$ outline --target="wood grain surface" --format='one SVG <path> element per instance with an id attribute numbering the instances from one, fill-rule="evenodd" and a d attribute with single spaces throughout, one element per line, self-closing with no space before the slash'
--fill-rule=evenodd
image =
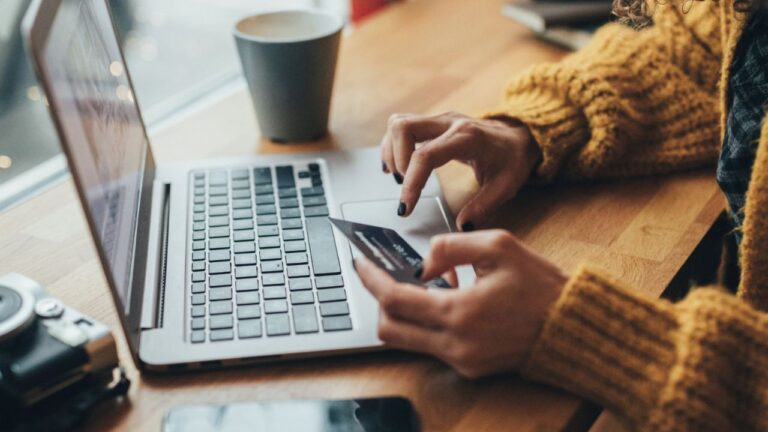
<path id="1" fill-rule="evenodd" d="M 495 105 L 508 78 L 534 62 L 558 60 L 565 53 L 541 42 L 500 14 L 502 0 L 420 0 L 396 3 L 356 27 L 343 38 L 332 109 L 331 136 L 321 143 L 287 146 L 261 141 L 247 93 L 242 87 L 188 113 L 185 118 L 153 134 L 153 148 L 159 161 L 378 145 L 390 113 L 459 111 L 472 114 Z M 163 415 L 172 407 L 183 404 L 283 398 L 350 398 L 398 394 L 412 399 L 427 431 L 541 431 L 589 428 L 592 407 L 580 399 L 555 389 L 523 381 L 512 374 L 467 381 L 436 360 L 408 353 L 386 352 L 172 376 L 140 375 L 134 367 L 121 334 L 118 338 L 120 355 L 133 382 L 128 400 L 103 407 L 88 424 L 89 430 L 159 431 Z M 659 296 L 724 207 L 710 170 L 661 178 L 528 188 L 496 215 L 493 225 L 506 228 L 568 271 L 584 261 L 594 262 L 636 288 Z M 71 181 L 66 181 L 0 216 L 0 272 L 17 271 L 38 280 L 63 301 L 118 330 L 117 317 Z M 476 188 L 471 171 L 451 163 L 438 172 L 452 208 L 457 209 Z"/>

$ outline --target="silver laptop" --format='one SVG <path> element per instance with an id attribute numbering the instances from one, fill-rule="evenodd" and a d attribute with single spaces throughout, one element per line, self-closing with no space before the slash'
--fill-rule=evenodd
<path id="1" fill-rule="evenodd" d="M 134 359 L 139 367 L 161 371 L 211 367 L 372 350 L 382 347 L 376 332 L 378 305 L 359 282 L 352 266 L 353 252 L 348 242 L 333 231 L 327 215 L 397 229 L 422 255 L 427 253 L 430 236 L 454 229 L 437 180 L 430 179 L 415 213 L 407 219 L 396 217 L 399 189 L 390 176 L 381 175 L 377 149 L 296 155 L 260 156 L 170 164 L 155 164 L 106 0 L 38 0 L 32 3 L 23 23 L 23 31 L 63 147 Z M 472 278 L 472 273 L 461 273 L 460 279 Z"/>

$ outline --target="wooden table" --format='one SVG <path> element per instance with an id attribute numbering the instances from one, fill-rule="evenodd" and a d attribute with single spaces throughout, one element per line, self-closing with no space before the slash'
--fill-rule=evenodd
<path id="1" fill-rule="evenodd" d="M 376 146 L 391 112 L 435 112 L 450 110 L 472 113 L 495 105 L 508 77 L 534 62 L 558 60 L 564 52 L 535 40 L 528 32 L 500 15 L 501 0 L 420 0 L 397 3 L 358 26 L 343 40 L 332 111 L 332 137 L 319 144 L 288 147 L 261 142 L 246 90 L 235 91 L 152 136 L 158 161 L 271 152 Z M 401 394 L 414 401 L 426 431 L 473 431 L 586 429 L 594 418 L 594 408 L 576 397 L 508 375 L 475 381 L 464 380 L 440 362 L 419 355 L 391 352 L 322 359 L 178 376 L 139 376 L 120 335 L 119 352 L 133 382 L 128 402 L 104 408 L 89 425 L 94 429 L 158 430 L 163 416 L 173 405 L 281 398 L 342 398 Z M 689 173 L 672 177 L 595 184 L 561 185 L 525 191 L 497 215 L 496 225 L 506 227 L 567 270 L 588 259 L 650 294 L 659 296 L 724 207 L 711 171 Z M 70 180 L 0 216 L 0 272 L 18 271 L 36 279 L 65 302 L 118 329 L 117 317 Z M 459 206 L 475 188 L 471 175 L 459 166 L 448 166 L 439 173 L 452 207 Z"/>

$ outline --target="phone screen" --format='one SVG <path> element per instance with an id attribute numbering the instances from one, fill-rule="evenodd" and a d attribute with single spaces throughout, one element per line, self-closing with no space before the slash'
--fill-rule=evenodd
<path id="1" fill-rule="evenodd" d="M 257 432 L 261 431 L 310 432 L 420 432 L 418 417 L 409 400 L 399 397 L 340 400 L 297 400 L 238 402 L 224 405 L 192 405 L 175 408 L 165 416 L 163 432 L 237 432 L 242 431 Z"/>

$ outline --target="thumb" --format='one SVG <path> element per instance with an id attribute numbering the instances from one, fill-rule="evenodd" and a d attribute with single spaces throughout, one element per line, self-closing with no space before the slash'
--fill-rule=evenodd
<path id="1" fill-rule="evenodd" d="M 481 186 L 478 192 L 460 211 L 456 220 L 456 225 L 464 232 L 472 231 L 486 222 L 490 214 L 515 194 L 517 189 L 512 190 L 509 184 L 510 180 L 508 174 L 502 174 L 492 181 Z"/>

